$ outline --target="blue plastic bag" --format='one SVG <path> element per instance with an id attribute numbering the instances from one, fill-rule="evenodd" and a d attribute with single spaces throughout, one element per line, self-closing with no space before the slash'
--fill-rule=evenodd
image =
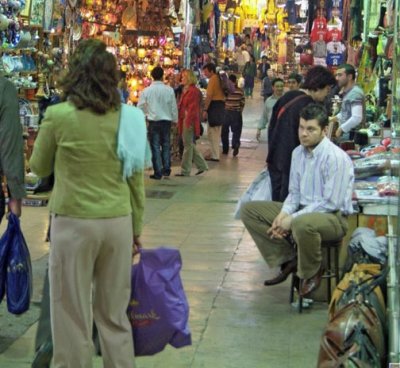
<path id="1" fill-rule="evenodd" d="M 14 232 L 14 223 L 9 220 L 8 225 L 6 230 L 0 239 L 0 304 L 4 297 L 6 288 L 7 268 L 8 252 Z"/>
<path id="2" fill-rule="evenodd" d="M 13 314 L 21 314 L 29 309 L 32 287 L 32 271 L 30 255 L 28 248 L 20 227 L 20 222 L 17 216 L 11 213 L 9 216 L 9 226 L 12 225 L 12 235 L 9 239 L 10 242 L 8 246 L 7 263 L 6 289 L 7 299 L 7 307 L 9 312 Z"/>
<path id="3" fill-rule="evenodd" d="M 182 265 L 179 250 L 161 247 L 156 249 L 141 250 L 139 263 L 132 266 L 132 287 L 131 302 L 128 308 L 128 316 L 132 324 L 135 356 L 153 355 L 163 350 L 168 343 L 176 348 L 191 345 L 191 333 L 188 325 L 189 313 L 189 307 L 179 273 Z"/>

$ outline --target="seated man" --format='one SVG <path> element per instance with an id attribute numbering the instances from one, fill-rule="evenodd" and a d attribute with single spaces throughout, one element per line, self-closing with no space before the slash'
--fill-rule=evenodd
<path id="1" fill-rule="evenodd" d="M 290 174 L 289 189 L 289 194 L 284 203 L 276 202 L 255 201 L 244 204 L 241 211 L 241 217 L 243 222 L 269 266 L 274 267 L 280 266 L 280 272 L 275 278 L 265 281 L 266 286 L 278 284 L 286 280 L 289 274 L 298 270 L 298 275 L 302 280 L 300 291 L 300 295 L 305 296 L 319 286 L 323 272 L 321 264 L 321 241 L 337 240 L 344 236 L 347 230 L 347 215 L 352 213 L 352 190 L 354 178 L 353 165 L 346 153 L 332 143 L 325 135 L 328 122 L 328 116 L 324 106 L 315 104 L 309 104 L 300 112 L 300 121 L 298 133 L 301 145 L 293 151 Z M 297 256 L 294 247 L 288 240 L 290 235 L 297 244 Z"/>

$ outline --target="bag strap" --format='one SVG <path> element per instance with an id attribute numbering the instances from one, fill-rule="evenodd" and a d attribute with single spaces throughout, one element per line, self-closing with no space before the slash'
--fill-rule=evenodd
<path id="1" fill-rule="evenodd" d="M 292 100 L 288 102 L 283 106 L 280 109 L 277 115 L 277 119 L 279 119 L 287 109 L 291 106 L 296 102 L 305 97 L 309 97 L 308 96 L 307 94 L 303 94 L 296 97 Z"/>

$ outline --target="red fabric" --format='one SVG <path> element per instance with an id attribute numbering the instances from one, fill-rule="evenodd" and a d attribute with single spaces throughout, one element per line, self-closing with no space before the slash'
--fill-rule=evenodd
<path id="1" fill-rule="evenodd" d="M 314 20 L 310 36 L 310 39 L 312 43 L 316 42 L 320 40 L 325 41 L 326 43 L 328 32 L 327 27 L 327 23 L 326 18 L 322 17 L 318 17 Z"/>
<path id="2" fill-rule="evenodd" d="M 187 127 L 193 126 L 195 135 L 200 137 L 200 110 L 202 95 L 199 89 L 195 85 L 190 85 L 187 90 L 183 92 L 178 106 L 178 131 L 181 136 L 183 129 L 183 123 Z M 186 112 L 186 120 L 184 118 Z"/>
<path id="3" fill-rule="evenodd" d="M 337 30 L 336 28 L 329 31 L 328 32 L 327 38 L 328 42 L 333 41 L 341 41 L 342 39 L 342 33 L 338 28 Z"/>

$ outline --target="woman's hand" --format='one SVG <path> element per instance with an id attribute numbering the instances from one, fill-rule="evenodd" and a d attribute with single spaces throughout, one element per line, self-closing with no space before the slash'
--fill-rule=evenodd
<path id="1" fill-rule="evenodd" d="M 140 236 L 134 236 L 133 243 L 133 256 L 134 256 L 139 253 L 140 249 L 143 247 L 141 241 Z"/>
<path id="2" fill-rule="evenodd" d="M 22 216 L 21 215 L 22 207 L 22 200 L 20 199 L 16 199 L 10 198 L 8 203 L 9 209 L 9 211 L 13 213 L 18 217 Z"/>

